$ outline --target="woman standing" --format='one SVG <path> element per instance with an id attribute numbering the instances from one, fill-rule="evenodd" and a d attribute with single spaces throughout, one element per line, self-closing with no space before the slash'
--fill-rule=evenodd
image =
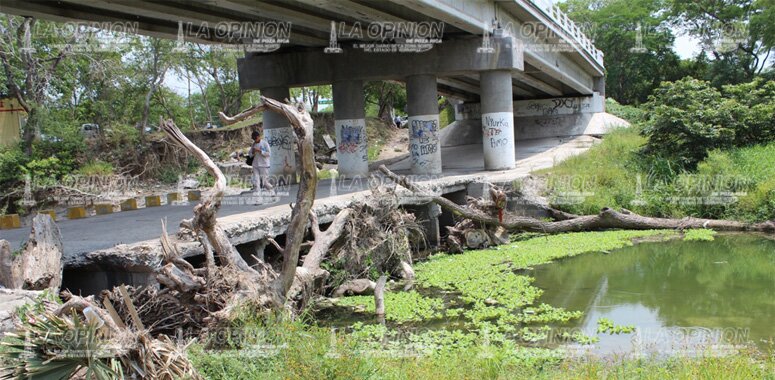
<path id="1" fill-rule="evenodd" d="M 253 142 L 248 155 L 253 158 L 252 164 L 253 174 L 253 191 L 259 191 L 264 188 L 270 191 L 274 188 L 268 181 L 268 171 L 270 164 L 270 147 L 267 141 L 263 139 L 263 133 L 254 130 L 251 135 Z"/>

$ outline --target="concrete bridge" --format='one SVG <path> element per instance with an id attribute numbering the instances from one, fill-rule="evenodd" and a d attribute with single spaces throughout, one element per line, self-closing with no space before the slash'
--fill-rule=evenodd
<path id="1" fill-rule="evenodd" d="M 184 41 L 242 45 L 248 53 L 238 62 L 240 86 L 245 89 L 259 89 L 266 97 L 287 98 L 291 87 L 332 84 L 336 127 L 339 174 L 348 177 L 368 175 L 363 83 L 372 80 L 395 80 L 405 82 L 407 87 L 411 164 L 412 174 L 441 174 L 444 166 L 441 156 L 442 139 L 451 144 L 481 143 L 485 170 L 503 170 L 515 168 L 515 140 L 603 133 L 594 115 L 604 113 L 604 76 L 603 55 L 577 25 L 548 0 L 307 0 L 291 1 L 215 0 L 203 1 L 175 0 L 159 2 L 128 0 L 35 1 L 2 0 L 0 12 L 98 26 L 131 31 L 178 40 L 178 48 L 185 50 Z M 283 175 L 295 173 L 293 143 L 273 146 L 270 174 Z M 286 141 L 294 137 L 284 117 L 270 113 L 264 115 L 264 127 L 269 141 Z M 448 95 L 458 103 L 457 122 L 442 135 L 439 130 L 438 94 Z"/>
<path id="2" fill-rule="evenodd" d="M 587 149 L 595 139 L 583 135 L 603 135 L 611 124 L 622 121 L 604 113 L 604 57 L 574 23 L 547 0 L 300 0 L 256 1 L 252 0 L 170 1 L 103 0 L 59 1 L 1 0 L 0 12 L 65 22 L 84 22 L 89 26 L 129 31 L 178 40 L 177 50 L 186 54 L 185 41 L 220 43 L 249 50 L 238 63 L 240 85 L 245 89 L 258 89 L 271 98 L 286 98 L 291 87 L 332 84 L 337 138 L 337 155 L 340 175 L 351 181 L 368 174 L 363 83 L 372 80 L 393 80 L 407 83 L 410 155 L 389 167 L 398 172 L 421 174 L 446 197 L 463 204 L 466 195 L 481 196 L 486 183 L 505 184 Z M 190 208 L 162 207 L 59 223 L 64 239 L 67 283 L 74 289 L 86 289 L 84 271 L 102 279 L 99 286 L 144 282 L 161 255 L 158 240 L 159 218 L 166 217 L 170 226 L 190 215 Z M 263 254 L 267 237 L 283 235 L 291 211 L 286 205 L 294 196 L 290 193 L 276 204 L 257 207 L 225 206 L 220 221 L 243 255 Z M 320 182 L 315 207 L 321 223 L 328 223 L 339 209 L 369 196 L 368 188 L 349 188 L 334 194 L 335 182 Z M 440 226 L 452 224 L 452 218 L 421 199 L 406 202 L 425 224 L 431 244 L 439 240 Z M 277 175 L 292 174 L 295 166 L 294 144 L 274 145 L 270 171 Z M 294 138 L 286 120 L 277 114 L 264 114 L 264 127 L 269 140 L 282 141 Z M 449 96 L 456 104 L 456 122 L 439 131 L 438 94 Z M 28 232 L 24 230 L 0 231 L 0 237 L 19 246 Z M 188 256 L 202 255 L 198 242 L 181 238 L 178 243 Z M 129 267 L 140 279 L 124 278 Z"/>

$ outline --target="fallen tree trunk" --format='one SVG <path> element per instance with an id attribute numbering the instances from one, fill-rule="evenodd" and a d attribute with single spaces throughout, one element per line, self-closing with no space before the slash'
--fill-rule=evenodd
<path id="1" fill-rule="evenodd" d="M 314 212 L 310 212 L 311 229 L 314 237 L 314 241 L 303 261 L 302 265 L 296 269 L 295 278 L 292 285 L 287 294 L 287 300 L 296 302 L 296 309 L 300 310 L 304 308 L 314 292 L 321 292 L 325 281 L 329 276 L 329 272 L 320 268 L 322 262 L 329 253 L 332 245 L 341 237 L 346 225 L 350 220 L 353 214 L 353 210 L 349 208 L 345 208 L 338 213 L 330 225 L 325 231 L 321 231 L 319 227 L 317 217 Z"/>
<path id="2" fill-rule="evenodd" d="M 332 294 L 333 297 L 342 297 L 346 295 L 361 295 L 373 293 L 376 287 L 376 283 L 368 279 L 355 279 L 346 282 L 338 287 Z"/>
<path id="3" fill-rule="evenodd" d="M 441 206 L 457 215 L 477 223 L 488 226 L 501 226 L 510 231 L 539 232 L 552 234 L 557 233 L 609 229 L 677 229 L 706 228 L 721 231 L 747 231 L 775 233 L 775 221 L 769 221 L 751 224 L 737 221 L 694 218 L 675 219 L 647 217 L 628 212 L 618 212 L 609 208 L 604 208 L 598 215 L 574 216 L 570 214 L 562 213 L 562 217 L 567 219 L 555 221 L 545 221 L 533 218 L 505 215 L 502 223 L 497 218 L 479 210 L 463 207 L 443 197 L 429 194 L 410 182 L 406 177 L 395 174 L 383 165 L 378 169 L 398 184 L 414 192 L 422 194 Z"/>

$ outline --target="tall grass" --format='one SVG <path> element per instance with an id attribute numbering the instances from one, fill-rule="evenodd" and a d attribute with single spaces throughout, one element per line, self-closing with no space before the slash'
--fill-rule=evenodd
<path id="1" fill-rule="evenodd" d="M 538 173 L 547 174 L 548 191 L 547 195 L 555 206 L 566 211 L 583 214 L 597 213 L 602 207 L 626 208 L 645 215 L 668 217 L 686 217 L 727 218 L 751 221 L 775 219 L 775 143 L 725 150 L 712 150 L 706 159 L 699 163 L 696 171 L 688 172 L 668 160 L 642 154 L 641 149 L 646 141 L 637 126 L 615 130 L 606 136 L 602 142 L 585 153 L 567 160 L 552 168 Z"/>

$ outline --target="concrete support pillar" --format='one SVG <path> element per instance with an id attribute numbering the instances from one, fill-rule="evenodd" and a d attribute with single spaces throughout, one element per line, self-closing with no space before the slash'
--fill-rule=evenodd
<path id="1" fill-rule="evenodd" d="M 271 152 L 269 173 L 272 178 L 274 183 L 296 183 L 296 162 L 294 148 L 295 135 L 286 117 L 274 112 L 263 112 L 263 119 L 264 137 L 270 145 Z M 261 95 L 280 101 L 290 98 L 288 87 L 273 87 L 261 89 Z"/>
<path id="2" fill-rule="evenodd" d="M 406 77 L 409 142 L 409 151 L 411 155 L 411 170 L 413 174 L 441 174 L 442 166 L 439 135 L 439 119 L 436 76 L 432 75 L 416 75 Z"/>
<path id="3" fill-rule="evenodd" d="M 485 170 L 498 170 L 511 169 L 515 167 L 515 144 L 512 87 L 511 73 L 506 70 L 497 70 L 493 71 L 484 71 L 480 73 L 481 85 L 481 107 L 484 161 Z"/>
<path id="4" fill-rule="evenodd" d="M 368 176 L 368 148 L 366 135 L 365 104 L 362 81 L 343 81 L 334 83 L 332 87 L 333 95 L 337 150 L 338 170 L 340 176 L 349 177 Z"/>
<path id="5" fill-rule="evenodd" d="M 439 216 L 441 213 L 441 207 L 434 203 L 431 203 L 419 206 L 416 215 L 425 232 L 427 241 L 429 245 L 427 248 L 438 246 L 440 242 L 440 232 Z"/>

